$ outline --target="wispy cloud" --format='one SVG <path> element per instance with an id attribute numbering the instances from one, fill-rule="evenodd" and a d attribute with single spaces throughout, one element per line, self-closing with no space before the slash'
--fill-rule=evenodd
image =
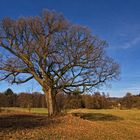
<path id="1" fill-rule="evenodd" d="M 120 47 L 120 48 L 125 49 L 132 48 L 136 45 L 140 43 L 140 36 L 138 36 L 134 38 L 133 39 L 128 41 L 128 42 L 123 43 Z"/>
<path id="2" fill-rule="evenodd" d="M 140 24 L 135 23 L 121 22 L 120 22 L 116 28 L 115 28 L 111 31 L 109 43 L 110 43 L 110 49 L 133 49 L 133 48 L 138 46 L 139 44 L 140 46 Z"/>
<path id="3" fill-rule="evenodd" d="M 133 94 L 139 94 L 140 90 L 140 88 L 137 86 L 132 86 L 134 87 L 129 87 L 122 90 L 123 93 L 125 93 L 129 92 Z"/>

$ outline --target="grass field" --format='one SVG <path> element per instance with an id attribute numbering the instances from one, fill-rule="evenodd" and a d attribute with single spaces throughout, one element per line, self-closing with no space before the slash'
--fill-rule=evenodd
<path id="1" fill-rule="evenodd" d="M 30 110 L 27 108 L 11 107 L 4 107 L 6 108 L 1 108 L 5 110 L 5 112 L 18 112 L 29 113 L 42 114 L 47 114 L 48 111 L 47 108 L 31 108 Z"/>
<path id="2" fill-rule="evenodd" d="M 140 110 L 120 110 L 116 109 L 99 110 L 81 109 L 73 110 L 69 110 L 67 115 L 54 118 L 48 119 L 46 113 L 46 109 L 31 109 L 31 113 L 28 113 L 28 109 L 11 108 L 7 108 L 7 111 L 0 113 L 0 140 L 56 140 L 66 140 L 64 139 L 71 140 L 140 140 Z"/>

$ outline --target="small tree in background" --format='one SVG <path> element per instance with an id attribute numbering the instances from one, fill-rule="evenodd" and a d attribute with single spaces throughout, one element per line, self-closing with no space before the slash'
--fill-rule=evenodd
<path id="1" fill-rule="evenodd" d="M 14 107 L 16 104 L 16 97 L 17 95 L 9 88 L 4 92 L 7 103 L 7 106 L 10 107 Z"/>

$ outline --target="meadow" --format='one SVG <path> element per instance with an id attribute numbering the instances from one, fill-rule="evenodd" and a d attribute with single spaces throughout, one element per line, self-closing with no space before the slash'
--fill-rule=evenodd
<path id="1" fill-rule="evenodd" d="M 43 108 L 34 108 L 30 110 L 30 114 L 28 109 L 14 108 L 3 108 L 0 114 L 0 140 L 32 140 L 30 139 L 37 140 L 66 140 L 64 139 L 71 140 L 140 140 L 140 110 L 134 109 L 129 110 L 111 109 L 103 109 L 99 110 L 87 109 L 79 109 L 67 110 L 67 114 L 53 118 L 47 118 L 47 109 Z"/>

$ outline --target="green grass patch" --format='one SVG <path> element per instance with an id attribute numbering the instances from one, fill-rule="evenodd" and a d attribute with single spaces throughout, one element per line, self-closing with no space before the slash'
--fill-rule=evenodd
<path id="1" fill-rule="evenodd" d="M 1 109 L 5 110 L 5 112 L 12 112 L 10 113 L 15 112 L 24 112 L 29 113 L 42 114 L 47 114 L 48 112 L 47 108 L 30 108 L 32 109 L 27 108 L 13 107 L 6 107 Z"/>

